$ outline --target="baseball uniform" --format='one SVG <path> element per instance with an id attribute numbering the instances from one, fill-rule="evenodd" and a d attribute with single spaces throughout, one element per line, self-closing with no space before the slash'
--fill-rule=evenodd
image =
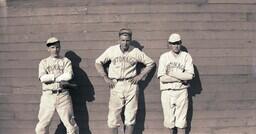
<path id="1" fill-rule="evenodd" d="M 108 77 L 114 81 L 115 85 L 110 91 L 109 109 L 108 118 L 108 126 L 111 128 L 115 128 L 120 126 L 121 117 L 120 116 L 123 107 L 125 106 L 125 110 L 124 114 L 125 118 L 124 124 L 127 126 L 134 125 L 135 121 L 138 104 L 138 84 L 132 84 L 129 80 L 137 75 L 136 68 L 137 63 L 140 62 L 146 65 L 146 67 L 154 67 L 154 61 L 143 52 L 136 48 L 133 48 L 132 50 L 125 53 L 120 50 L 120 44 L 109 47 L 102 55 L 100 55 L 96 60 L 96 64 L 104 64 L 111 60 L 108 72 Z"/>
<path id="2" fill-rule="evenodd" d="M 164 117 L 164 126 L 168 128 L 172 128 L 176 127 L 181 128 L 185 128 L 186 126 L 186 119 L 188 107 L 188 96 L 187 89 L 189 85 L 184 81 L 191 79 L 188 77 L 188 79 L 182 77 L 183 75 L 186 76 L 186 74 L 190 74 L 189 76 L 194 75 L 194 70 L 192 62 L 192 58 L 189 53 L 182 51 L 180 51 L 177 55 L 173 53 L 175 52 L 170 51 L 161 55 L 159 60 L 159 64 L 157 77 L 160 78 L 164 76 L 168 76 L 172 75 L 174 78 L 174 80 L 169 82 L 163 82 L 160 80 L 161 99 Z"/>
<path id="3" fill-rule="evenodd" d="M 74 115 L 73 110 L 72 101 L 68 91 L 68 89 L 64 89 L 60 86 L 60 82 L 63 81 L 68 81 L 72 79 L 73 73 L 72 67 L 71 65 L 71 61 L 65 57 L 54 57 L 50 56 L 50 57 L 44 59 L 40 61 L 39 66 L 39 80 L 41 81 L 42 85 L 42 93 L 38 117 L 39 121 L 36 126 L 36 134 L 49 134 L 49 127 L 51 123 L 55 110 L 56 110 L 60 118 L 67 130 L 67 134 L 79 134 L 78 129 L 79 129 L 74 119 Z"/>

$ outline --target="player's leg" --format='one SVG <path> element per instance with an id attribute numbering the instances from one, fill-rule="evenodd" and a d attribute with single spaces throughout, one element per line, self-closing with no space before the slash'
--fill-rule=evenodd
<path id="1" fill-rule="evenodd" d="M 65 93 L 62 93 L 58 95 L 58 99 L 56 100 L 58 100 L 57 104 L 56 109 L 58 113 L 60 118 L 67 130 L 67 134 L 79 134 L 79 129 L 75 121 L 75 117 L 73 111 L 73 107 L 71 98 L 68 92 L 63 92 Z"/>
<path id="2" fill-rule="evenodd" d="M 138 107 L 138 100 L 139 94 L 138 85 L 136 84 L 132 84 L 128 81 L 125 81 L 124 84 L 125 88 L 126 86 L 125 93 L 125 109 L 124 113 L 125 119 L 125 124 L 126 128 L 125 130 L 125 134 L 132 134 L 134 129 L 134 127 L 136 120 L 136 115 Z"/>
<path id="3" fill-rule="evenodd" d="M 184 128 L 178 128 L 177 132 L 178 130 L 178 134 L 186 134 L 186 129 Z"/>
<path id="4" fill-rule="evenodd" d="M 121 119 L 121 115 L 122 109 L 124 105 L 123 101 L 124 102 L 121 91 L 122 91 L 121 89 L 120 82 L 117 82 L 114 88 L 110 89 L 110 95 L 109 104 L 108 121 L 108 127 L 109 127 L 112 134 L 117 134 L 118 132 L 118 128 L 120 125 Z"/>
<path id="5" fill-rule="evenodd" d="M 173 101 L 173 97 L 171 95 L 173 91 L 171 90 L 163 90 L 165 91 L 161 91 L 161 102 L 163 111 L 164 119 L 164 126 L 167 128 L 171 129 L 175 127 L 174 120 L 175 122 L 175 116 L 174 114 L 175 110 L 175 106 Z"/>
<path id="6" fill-rule="evenodd" d="M 126 126 L 125 130 L 125 134 L 133 134 L 134 129 L 134 125 L 129 125 L 127 126 Z"/>
<path id="7" fill-rule="evenodd" d="M 170 134 L 174 134 L 174 129 L 173 128 L 169 128 L 169 130 Z"/>
<path id="8" fill-rule="evenodd" d="M 186 88 L 185 90 L 176 91 L 179 92 L 179 96 L 176 101 L 176 104 L 177 106 L 175 114 L 176 118 L 175 126 L 177 127 L 179 132 L 177 133 L 181 134 L 179 133 L 185 133 L 185 129 L 187 124 L 186 123 L 188 122 L 186 122 L 188 107 L 188 96 Z"/>
<path id="9" fill-rule="evenodd" d="M 46 92 L 42 94 L 41 98 L 39 111 L 38 116 L 39 122 L 37 124 L 35 129 L 36 133 L 37 134 L 49 134 L 49 127 L 51 123 L 55 110 L 55 106 L 54 105 L 55 101 L 54 101 L 55 96 L 50 94 L 47 94 Z"/>
<path id="10" fill-rule="evenodd" d="M 110 130 L 111 132 L 109 133 L 114 134 L 118 134 L 118 127 L 114 127 L 116 128 L 110 128 Z"/>

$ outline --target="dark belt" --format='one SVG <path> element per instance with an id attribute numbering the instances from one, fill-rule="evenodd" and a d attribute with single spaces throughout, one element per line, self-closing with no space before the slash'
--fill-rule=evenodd
<path id="1" fill-rule="evenodd" d="M 62 93 L 68 91 L 66 89 L 63 89 L 59 90 L 51 90 L 52 92 L 52 94 L 57 94 Z"/>
<path id="2" fill-rule="evenodd" d="M 178 91 L 186 89 L 187 88 L 178 89 L 174 89 L 168 88 L 170 89 L 166 89 L 169 90 Z"/>
<path id="3" fill-rule="evenodd" d="M 120 81 L 124 81 L 132 79 L 133 78 L 122 78 L 120 79 L 116 79 L 114 80 Z"/>

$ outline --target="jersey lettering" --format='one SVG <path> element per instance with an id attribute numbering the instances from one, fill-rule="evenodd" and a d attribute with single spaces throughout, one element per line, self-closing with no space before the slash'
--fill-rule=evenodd
<path id="1" fill-rule="evenodd" d="M 113 64 L 113 65 L 117 65 L 119 63 L 127 63 L 131 65 L 137 64 L 136 63 L 136 59 L 135 59 L 131 57 L 124 56 L 120 56 L 118 57 L 117 57 L 112 60 Z"/>
<path id="2" fill-rule="evenodd" d="M 51 65 L 47 67 L 47 72 L 50 73 L 56 72 L 63 73 L 63 71 L 64 67 L 56 64 L 57 65 Z"/>
<path id="3" fill-rule="evenodd" d="M 169 62 L 171 63 L 167 64 L 167 70 L 172 70 L 176 69 L 174 70 L 178 69 L 182 71 L 185 69 L 185 65 L 180 64 L 182 63 L 174 62 Z"/>

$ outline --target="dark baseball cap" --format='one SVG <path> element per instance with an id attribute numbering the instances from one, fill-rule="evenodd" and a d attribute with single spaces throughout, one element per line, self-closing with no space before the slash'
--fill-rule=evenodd
<path id="1" fill-rule="evenodd" d="M 122 28 L 121 30 L 120 28 L 119 35 L 120 36 L 124 34 L 131 36 L 132 36 L 132 32 L 131 29 L 126 28 Z"/>

